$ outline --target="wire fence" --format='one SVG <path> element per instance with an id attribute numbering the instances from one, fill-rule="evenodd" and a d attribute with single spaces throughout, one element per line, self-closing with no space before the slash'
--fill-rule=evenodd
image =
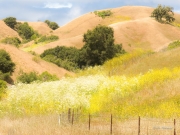
<path id="1" fill-rule="evenodd" d="M 104 134 L 125 135 L 180 135 L 180 119 L 173 119 L 165 120 L 154 118 L 144 118 L 140 117 L 127 119 L 122 119 L 118 116 L 111 114 L 106 114 L 102 115 L 98 114 L 99 115 L 86 114 L 82 114 L 77 110 L 73 110 L 69 109 L 68 112 L 60 114 L 58 117 L 58 121 L 60 126 L 65 126 L 70 125 L 74 128 L 76 128 L 89 131 L 98 134 Z"/>

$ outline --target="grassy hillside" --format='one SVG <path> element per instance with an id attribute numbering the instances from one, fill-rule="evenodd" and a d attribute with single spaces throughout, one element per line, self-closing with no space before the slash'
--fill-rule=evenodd
<path id="1" fill-rule="evenodd" d="M 39 54 L 43 52 L 44 50 L 58 46 L 72 46 L 80 48 L 84 45 L 83 41 L 82 43 L 83 35 L 88 29 L 92 29 L 99 24 L 104 25 L 108 25 L 114 29 L 115 41 L 118 44 L 122 43 L 126 51 L 132 51 L 135 49 L 140 48 L 148 50 L 158 51 L 165 47 L 174 40 L 178 40 L 180 36 L 180 30 L 178 27 L 180 16 L 179 14 L 175 14 L 176 20 L 175 25 L 163 24 L 157 22 L 152 18 L 150 16 L 153 9 L 148 7 L 138 6 L 126 6 L 118 8 L 108 9 L 113 13 L 111 16 L 104 18 L 104 19 L 95 15 L 94 12 L 88 13 L 80 17 L 75 19 L 67 24 L 54 31 L 54 34 L 59 36 L 60 40 L 35 48 L 32 50 Z"/>
<path id="2" fill-rule="evenodd" d="M 11 57 L 13 62 L 16 64 L 15 71 L 12 75 L 12 79 L 15 81 L 18 76 L 19 76 L 20 72 L 32 72 L 32 71 L 36 72 L 40 74 L 45 71 L 47 71 L 52 74 L 56 74 L 59 78 L 61 78 L 65 75 L 69 75 L 74 74 L 70 72 L 51 63 L 49 63 L 43 60 L 37 56 L 35 56 L 31 54 L 25 52 L 11 45 L 0 44 L 0 49 L 4 49 L 5 50 L 9 53 Z"/>
<path id="3" fill-rule="evenodd" d="M 180 86 L 179 84 L 180 76 L 179 48 L 175 48 L 173 49 L 155 53 L 148 51 L 137 50 L 131 53 L 128 53 L 108 61 L 104 65 L 87 69 L 78 73 L 76 77 L 66 78 L 56 82 L 34 83 L 30 85 L 22 84 L 17 84 L 16 86 L 10 87 L 7 96 L 0 105 L 1 109 L 1 115 L 7 112 L 12 115 L 26 115 L 56 113 L 60 113 L 67 110 L 69 108 L 77 108 L 81 107 L 85 113 L 111 113 L 119 115 L 123 118 L 138 116 L 164 118 L 179 117 L 179 98 L 180 94 L 178 90 Z"/>

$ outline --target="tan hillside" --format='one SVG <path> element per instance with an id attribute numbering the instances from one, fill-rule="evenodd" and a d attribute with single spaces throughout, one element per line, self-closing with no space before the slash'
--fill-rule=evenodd
<path id="1" fill-rule="evenodd" d="M 48 45 L 38 47 L 32 50 L 39 54 L 43 52 L 44 50 L 58 46 L 74 46 L 78 48 L 82 47 L 84 43 L 82 42 L 83 38 L 83 34 L 87 32 L 88 29 L 92 29 L 99 24 L 111 26 L 114 29 L 115 41 L 118 44 L 122 43 L 126 51 L 130 51 L 136 48 L 150 49 L 156 51 L 160 50 L 166 46 L 174 40 L 180 39 L 180 28 L 167 24 L 163 24 L 159 23 L 150 17 L 153 8 L 140 6 L 126 6 L 112 9 L 113 15 L 104 19 L 98 17 L 92 12 L 84 15 L 77 18 L 65 25 L 54 31 L 54 34 L 59 36 L 60 39 L 58 41 L 47 44 Z M 175 13 L 176 22 L 180 23 L 180 15 Z"/>
<path id="2" fill-rule="evenodd" d="M 15 31 L 9 27 L 3 22 L 5 21 L 0 20 L 0 40 L 6 37 L 17 37 L 21 39 L 16 31 Z"/>
<path id="3" fill-rule="evenodd" d="M 10 54 L 12 61 L 16 64 L 16 68 L 14 73 L 13 74 L 12 79 L 15 80 L 17 76 L 18 76 L 20 71 L 29 72 L 34 71 L 38 73 L 43 73 L 41 72 L 47 71 L 52 74 L 54 74 L 58 76 L 60 78 L 67 74 L 72 75 L 74 74 L 70 72 L 53 64 L 40 59 L 39 57 L 39 59 L 36 57 L 32 55 L 22 51 L 13 46 L 9 45 L 0 44 L 0 49 L 4 49 L 5 50 Z"/>
<path id="4" fill-rule="evenodd" d="M 28 22 L 29 26 L 30 26 L 40 34 L 42 35 L 46 35 L 54 31 L 50 29 L 46 23 L 42 22 Z"/>
<path id="5" fill-rule="evenodd" d="M 61 39 L 57 41 L 49 43 L 43 46 L 38 47 L 32 50 L 38 54 L 40 54 L 44 52 L 44 50 L 46 50 L 50 48 L 53 48 L 57 46 L 60 46 L 73 47 L 81 48 L 83 45 L 83 41 L 82 43 L 83 39 L 83 36 L 81 35 L 73 37 L 69 38 Z"/>
<path id="6" fill-rule="evenodd" d="M 116 43 L 122 43 L 126 51 L 127 50 L 132 50 L 136 48 L 142 48 L 144 49 L 157 51 L 167 46 L 172 41 L 180 39 L 180 28 L 175 27 L 171 25 L 158 23 L 158 22 L 149 17 L 146 18 L 138 19 L 122 23 L 118 23 L 110 25 L 114 30 L 115 40 Z"/>
<path id="7" fill-rule="evenodd" d="M 131 51 L 137 48 L 142 48 L 148 50 L 159 51 L 165 47 L 171 42 L 175 40 L 180 40 L 180 28 L 167 24 L 163 24 L 159 23 L 150 17 L 153 8 L 140 6 L 126 6 L 117 8 L 110 9 L 113 13 L 113 15 L 104 19 L 95 15 L 93 12 L 83 15 L 73 20 L 67 24 L 61 27 L 54 31 L 53 31 L 43 22 L 28 22 L 31 27 L 43 35 L 51 34 L 59 36 L 59 40 L 54 42 L 49 43 L 45 45 L 42 45 L 37 47 L 35 46 L 32 51 L 34 51 L 38 54 L 41 54 L 44 50 L 58 46 L 68 46 L 68 47 L 72 46 L 80 48 L 84 45 L 83 40 L 83 34 L 87 32 L 88 29 L 92 29 L 99 24 L 110 26 L 114 29 L 115 43 L 119 44 L 123 43 L 123 48 L 127 51 Z M 44 61 L 32 55 L 22 51 L 12 46 L 0 44 L 0 49 L 4 49 L 8 51 L 17 66 L 14 74 L 13 75 L 13 80 L 17 76 L 19 71 L 22 70 L 25 72 L 34 71 L 41 73 L 44 71 L 48 71 L 52 74 L 56 74 L 59 78 L 66 74 L 72 74 L 65 70 L 54 65 Z M 0 29 L 1 27 L 0 35 L 0 39 L 7 37 L 15 37 L 13 36 L 19 37 L 17 32 L 8 27 L 3 21 L 0 21 Z M 175 14 L 176 22 L 175 22 L 178 26 L 180 23 L 180 14 Z M 33 44 L 33 41 L 22 46 L 22 49 Z"/>

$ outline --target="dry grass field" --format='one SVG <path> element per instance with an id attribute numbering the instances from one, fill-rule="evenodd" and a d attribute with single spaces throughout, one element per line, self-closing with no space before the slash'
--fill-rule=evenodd
<path id="1" fill-rule="evenodd" d="M 116 135 L 138 135 L 139 131 L 141 135 L 174 135 L 174 128 L 175 126 L 175 131 L 177 135 L 180 133 L 180 121 L 176 120 L 176 123 L 174 127 L 174 121 L 173 119 L 169 120 L 153 119 L 149 118 L 141 118 L 140 121 L 140 129 L 139 126 L 139 119 L 137 118 L 132 119 L 128 120 L 117 120 L 115 117 L 113 120 L 112 127 L 111 129 L 111 125 L 110 118 L 104 117 L 100 117 L 92 118 L 91 120 L 90 127 L 89 129 L 89 124 L 88 117 L 84 118 L 86 119 L 82 121 L 74 121 L 73 126 L 72 123 L 59 121 L 59 116 L 57 115 L 49 115 L 47 116 L 34 116 L 22 118 L 4 118 L 0 120 L 0 134 L 3 135 L 58 135 L 107 135 L 111 134 Z"/>

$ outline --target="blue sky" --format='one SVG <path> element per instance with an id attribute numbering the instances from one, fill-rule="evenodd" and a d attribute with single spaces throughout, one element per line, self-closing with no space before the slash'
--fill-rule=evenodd
<path id="1" fill-rule="evenodd" d="M 89 12 L 90 12 L 101 9 L 113 8 L 130 5 L 137 6 L 142 6 L 157 7 L 158 3 L 159 4 L 173 7 L 175 12 L 179 12 L 180 14 L 180 0 L 50 0 L 0 0 L 0 18 L 1 20 L 7 17 L 11 16 L 17 18 L 17 20 L 26 21 L 45 21 L 46 19 L 52 21 L 56 22 L 61 26 L 80 16 Z"/>

